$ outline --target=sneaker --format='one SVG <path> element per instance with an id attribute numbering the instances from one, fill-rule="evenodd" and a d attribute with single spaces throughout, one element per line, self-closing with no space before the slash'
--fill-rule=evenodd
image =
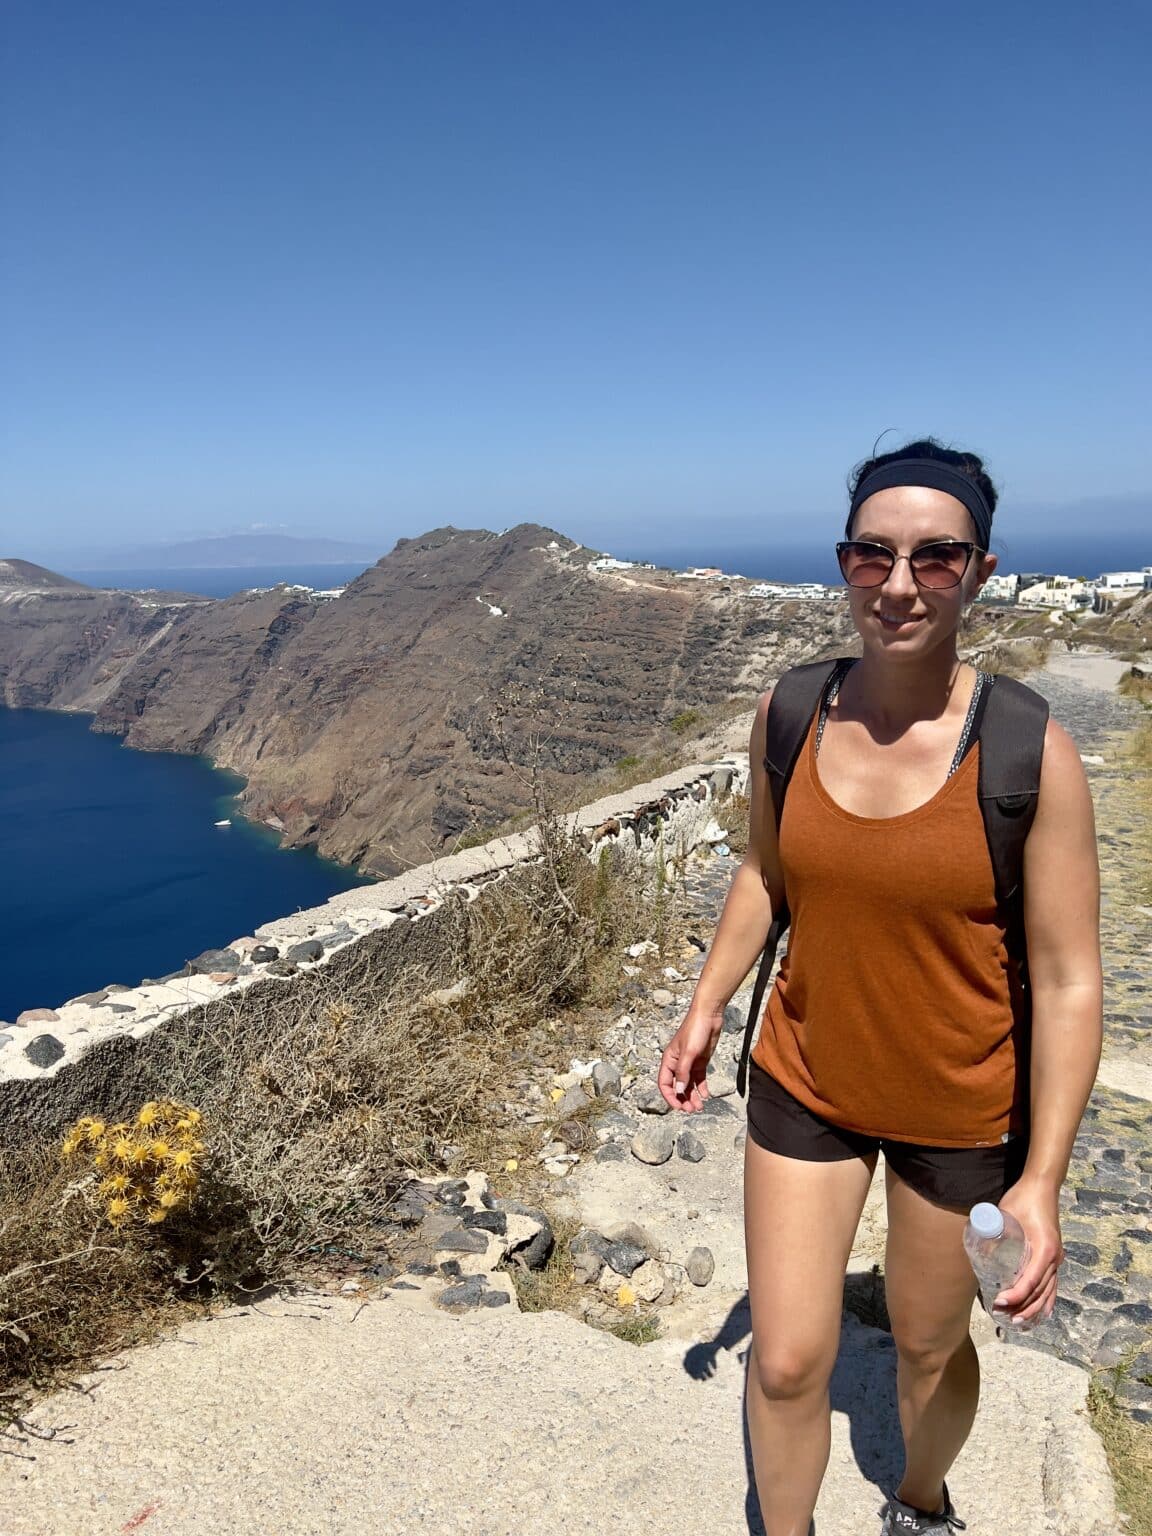
<path id="1" fill-rule="evenodd" d="M 955 1514 L 945 1482 L 944 1487 L 944 1508 L 940 1512 L 930 1513 L 905 1503 L 892 1494 L 887 1501 L 881 1536 L 948 1536 L 952 1530 L 966 1530 L 966 1523 Z"/>

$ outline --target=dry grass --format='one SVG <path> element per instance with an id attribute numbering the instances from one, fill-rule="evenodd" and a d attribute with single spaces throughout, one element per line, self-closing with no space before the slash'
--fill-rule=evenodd
<path id="1" fill-rule="evenodd" d="M 1115 1489 L 1118 1507 L 1127 1518 L 1126 1536 L 1152 1536 L 1152 1427 L 1135 1423 L 1123 1410 L 1116 1398 L 1116 1372 L 1102 1371 L 1095 1374 L 1089 1385 L 1088 1406 L 1092 1422 L 1103 1443 Z"/>
<path id="2" fill-rule="evenodd" d="M 1136 699 L 1147 708 L 1152 709 L 1152 677 L 1134 667 L 1120 679 L 1118 690 L 1122 695 Z"/>
<path id="3" fill-rule="evenodd" d="M 1047 637 L 1037 636 L 1014 641 L 996 642 L 973 658 L 974 664 L 991 673 L 1020 678 L 1043 666 L 1050 652 L 1051 642 Z"/>
<path id="4" fill-rule="evenodd" d="M 192 1205 L 159 1227 L 115 1233 L 96 1195 L 64 1167 L 56 1143 L 25 1147 L 0 1161 L 0 1385 L 17 1404 L 24 1393 L 175 1320 L 181 1309 L 315 1272 L 330 1254 L 380 1254 L 396 1190 L 414 1173 L 458 1173 L 470 1166 L 502 1171 L 509 1158 L 524 1161 L 531 1178 L 545 1125 L 526 1126 L 515 1109 L 525 1070 L 563 1071 L 571 1054 L 594 1055 L 603 1012 L 617 996 L 624 946 L 642 938 L 654 939 L 661 953 L 638 962 L 654 974 L 680 929 L 683 902 L 674 860 L 641 865 L 627 845 L 604 848 L 593 861 L 555 813 L 541 806 L 538 860 L 517 865 L 470 903 L 458 892 L 449 899 L 438 938 L 437 975 L 411 962 L 395 975 L 370 943 L 350 947 L 340 968 L 321 967 L 279 987 L 255 987 L 215 1006 L 210 1027 L 194 1014 L 175 1024 L 166 1093 L 198 1108 L 205 1119 L 206 1165 Z M 600 1100 L 579 1114 L 591 1138 Z M 445 990 L 444 972 L 462 984 Z"/>

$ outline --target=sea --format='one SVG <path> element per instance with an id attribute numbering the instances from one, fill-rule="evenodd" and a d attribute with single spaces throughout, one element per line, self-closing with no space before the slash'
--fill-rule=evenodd
<path id="1" fill-rule="evenodd" d="M 4 956 L 0 971 L 0 1020 L 11 1021 L 25 1008 L 50 1007 L 115 981 L 130 986 L 175 970 L 205 949 L 222 946 L 273 918 L 325 902 L 329 896 L 367 882 L 355 872 L 306 850 L 282 849 L 276 832 L 236 816 L 234 798 L 244 780 L 213 767 L 206 757 L 130 750 L 116 737 L 90 731 L 90 715 L 0 707 L 0 927 Z"/>
<path id="2" fill-rule="evenodd" d="M 718 566 L 726 573 L 760 581 L 841 583 L 834 552 L 834 540 L 784 544 L 771 539 L 717 542 L 705 536 L 676 542 L 629 539 L 626 532 L 607 552 L 621 559 L 646 561 L 671 570 Z M 1001 572 L 1061 574 L 1091 579 L 1107 571 L 1141 570 L 1152 563 L 1152 530 L 1131 529 L 1088 536 L 1033 533 L 992 541 Z M 153 588 L 223 598 L 253 587 L 268 587 L 284 581 L 323 590 L 343 587 L 366 569 L 360 564 L 193 569 L 85 570 L 52 564 L 60 573 L 95 586 L 139 590 Z"/>

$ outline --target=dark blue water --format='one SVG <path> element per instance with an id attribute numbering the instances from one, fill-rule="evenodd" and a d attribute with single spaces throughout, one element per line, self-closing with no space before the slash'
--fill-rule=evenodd
<path id="1" fill-rule="evenodd" d="M 710 539 L 705 532 L 687 541 L 613 541 L 611 551 L 617 558 L 650 561 L 663 568 L 683 569 L 695 566 L 720 566 L 725 572 L 755 579 L 788 582 L 812 581 L 838 585 L 841 581 L 834 554 L 835 532 L 826 541 L 784 544 L 767 535 L 763 542 L 738 541 L 729 536 Z M 1002 573 L 1056 573 L 1093 578 L 1106 571 L 1139 570 L 1152 563 L 1152 536 L 1136 529 L 1075 538 L 1034 533 L 993 540 Z M 58 566 L 60 573 L 95 586 L 139 590 L 157 588 L 221 598 L 252 587 L 288 582 L 323 589 L 343 586 L 363 572 L 361 565 L 317 565 L 198 569 L 95 571 Z"/>
<path id="2" fill-rule="evenodd" d="M 362 564 L 332 565 L 162 569 L 84 570 L 60 564 L 51 567 L 60 574 L 96 587 L 135 590 L 154 589 L 183 592 L 211 597 L 225 597 L 253 587 L 269 587 L 281 582 L 293 583 L 320 589 L 342 587 L 368 568 Z"/>
<path id="3" fill-rule="evenodd" d="M 834 554 L 835 533 L 825 543 L 781 544 L 768 537 L 761 543 L 709 540 L 705 532 L 690 543 L 632 544 L 624 540 L 613 542 L 611 553 L 618 558 L 650 561 L 674 569 L 720 565 L 724 572 L 766 581 L 842 583 Z M 1152 533 L 1137 531 L 1105 534 L 1090 538 L 1046 537 L 1036 534 L 993 539 L 992 552 L 998 556 L 1000 572 L 1062 574 L 1093 578 L 1107 571 L 1139 570 L 1152 564 Z"/>
<path id="4" fill-rule="evenodd" d="M 325 901 L 331 895 L 366 881 L 307 850 L 282 850 L 272 830 L 236 820 L 220 829 L 213 822 L 234 814 L 233 797 L 244 781 L 212 767 L 206 758 L 129 750 L 114 737 L 89 731 L 89 716 L 0 708 L 0 937 L 0 1020 L 12 1021 L 23 1008 L 54 1005 L 114 981 L 129 985 L 180 968 L 188 958 L 252 932 L 258 924 Z"/>

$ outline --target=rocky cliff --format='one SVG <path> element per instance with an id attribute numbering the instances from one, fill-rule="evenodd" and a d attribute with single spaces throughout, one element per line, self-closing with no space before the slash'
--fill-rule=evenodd
<path id="1" fill-rule="evenodd" d="M 838 646 L 850 630 L 843 603 L 765 601 L 743 595 L 748 583 L 681 581 L 665 570 L 594 570 L 595 553 L 540 525 L 522 524 L 503 532 L 445 527 L 405 540 L 331 600 L 285 586 L 214 601 L 168 593 L 111 592 L 88 588 L 19 561 L 0 562 L 0 697 L 7 705 L 91 711 L 94 729 L 120 734 L 132 748 L 202 753 L 245 776 L 244 813 L 282 825 L 286 840 L 386 876 L 440 852 L 472 823 L 493 827 L 531 802 L 520 764 L 532 732 L 544 731 L 543 764 L 563 786 L 655 745 L 668 722 L 687 709 L 710 710 L 754 696 L 793 661 Z M 489 717 L 495 700 L 509 698 L 510 764 L 499 750 Z M 534 705 L 514 703 L 517 684 L 538 696 Z"/>

